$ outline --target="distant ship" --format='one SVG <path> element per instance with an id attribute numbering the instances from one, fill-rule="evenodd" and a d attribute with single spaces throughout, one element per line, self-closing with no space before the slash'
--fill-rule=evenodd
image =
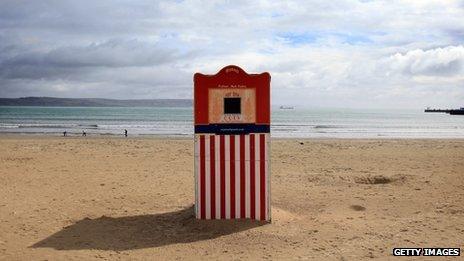
<path id="1" fill-rule="evenodd" d="M 294 107 L 292 106 L 280 106 L 279 108 L 282 110 L 294 110 Z"/>
<path id="2" fill-rule="evenodd" d="M 432 109 L 428 107 L 425 110 L 425 112 L 436 112 L 447 113 L 451 115 L 464 115 L 464 107 L 462 107 L 458 109 Z"/>

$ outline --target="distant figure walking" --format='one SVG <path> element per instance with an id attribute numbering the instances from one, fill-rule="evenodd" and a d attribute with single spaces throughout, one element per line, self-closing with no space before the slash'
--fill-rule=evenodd
<path id="1" fill-rule="evenodd" d="M 126 137 L 128 136 L 128 132 L 126 128 L 124 131 L 125 138 Z"/>
<path id="2" fill-rule="evenodd" d="M 67 135 L 67 131 L 64 131 L 63 133 L 63 137 L 66 137 Z"/>
<path id="3" fill-rule="evenodd" d="M 82 133 L 83 138 L 84 137 L 86 137 L 86 132 L 84 130 Z"/>

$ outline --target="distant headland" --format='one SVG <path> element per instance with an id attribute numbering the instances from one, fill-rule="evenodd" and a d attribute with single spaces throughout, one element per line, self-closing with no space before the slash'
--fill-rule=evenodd
<path id="1" fill-rule="evenodd" d="M 122 100 L 114 99 L 92 98 L 67 98 L 45 97 L 23 97 L 19 98 L 0 98 L 0 106 L 38 106 L 71 107 L 192 107 L 193 101 L 190 99 L 144 99 Z"/>

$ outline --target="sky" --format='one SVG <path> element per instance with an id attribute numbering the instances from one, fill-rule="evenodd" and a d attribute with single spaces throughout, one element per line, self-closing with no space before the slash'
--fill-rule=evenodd
<path id="1" fill-rule="evenodd" d="M 272 104 L 307 107 L 373 108 L 401 108 L 422 109 L 427 106 L 444 108 L 464 106 L 464 1 L 430 0 L 354 1 L 350 0 L 330 1 L 241 1 L 136 1 L 102 1 L 0 0 L 0 97 L 12 98 L 30 96 L 131 99 L 192 98 L 194 72 L 214 74 L 226 65 L 235 64 L 250 73 L 270 72 L 271 76 Z"/>

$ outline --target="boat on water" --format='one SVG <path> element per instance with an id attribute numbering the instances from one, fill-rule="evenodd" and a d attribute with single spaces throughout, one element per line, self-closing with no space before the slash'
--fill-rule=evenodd
<path id="1" fill-rule="evenodd" d="M 294 107 L 292 106 L 280 106 L 279 109 L 284 110 L 294 110 Z"/>

